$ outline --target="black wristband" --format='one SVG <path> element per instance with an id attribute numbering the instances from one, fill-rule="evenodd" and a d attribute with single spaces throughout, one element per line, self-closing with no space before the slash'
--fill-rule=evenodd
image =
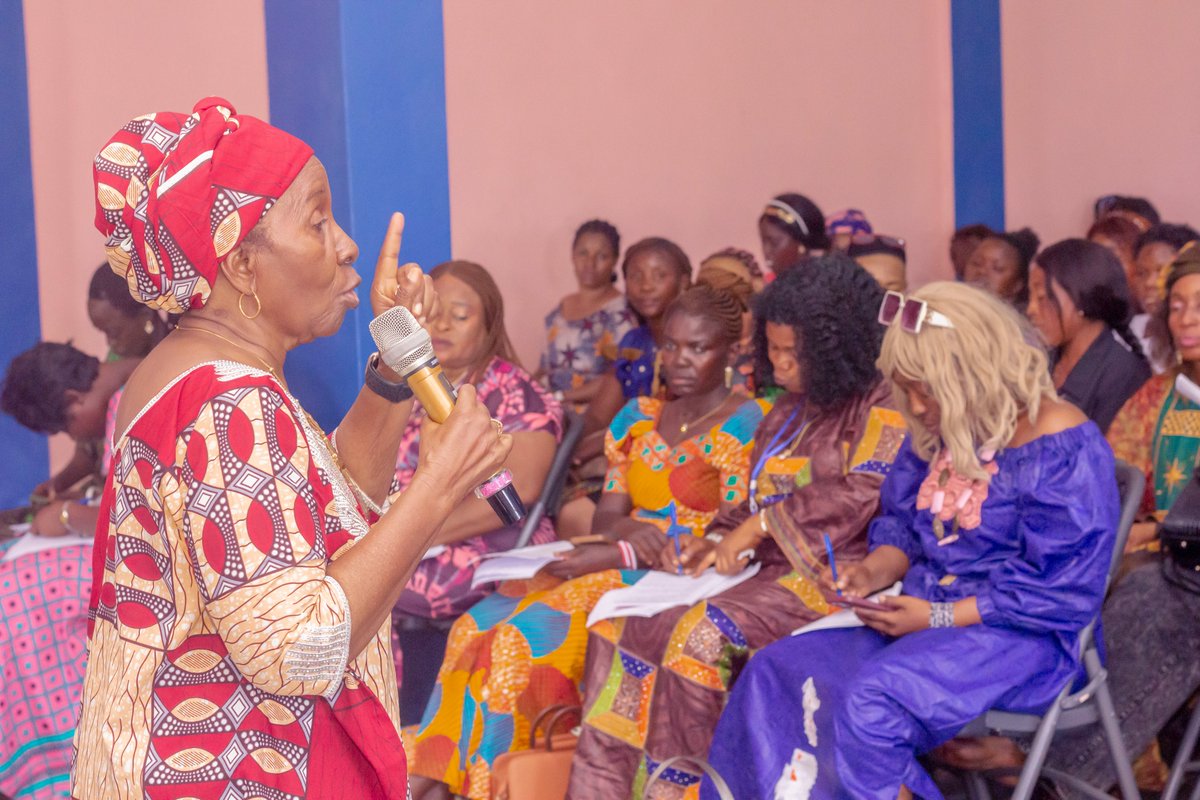
<path id="1" fill-rule="evenodd" d="M 413 392 L 406 382 L 393 383 L 382 377 L 378 371 L 379 354 L 375 352 L 368 359 L 364 377 L 365 386 L 376 394 L 392 403 L 399 403 L 407 401 L 413 397 Z"/>

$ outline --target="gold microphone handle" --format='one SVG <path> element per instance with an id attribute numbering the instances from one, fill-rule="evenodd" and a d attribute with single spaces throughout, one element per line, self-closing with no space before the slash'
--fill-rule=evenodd
<path id="1" fill-rule="evenodd" d="M 453 386 L 446 377 L 440 365 L 436 364 L 422 367 L 407 377 L 406 381 L 432 421 L 443 424 L 453 409 L 457 394 Z"/>

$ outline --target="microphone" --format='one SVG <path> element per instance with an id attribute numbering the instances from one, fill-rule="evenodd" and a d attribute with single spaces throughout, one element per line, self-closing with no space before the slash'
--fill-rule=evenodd
<path id="1" fill-rule="evenodd" d="M 384 363 L 403 377 L 431 419 L 437 423 L 443 423 L 452 411 L 457 399 L 457 392 L 444 373 L 434 353 L 429 335 L 407 308 L 396 306 L 381 314 L 369 323 L 369 329 Z M 526 509 L 512 481 L 512 473 L 507 469 L 502 469 L 475 490 L 475 496 L 486 500 L 505 525 L 514 525 L 526 517 Z"/>

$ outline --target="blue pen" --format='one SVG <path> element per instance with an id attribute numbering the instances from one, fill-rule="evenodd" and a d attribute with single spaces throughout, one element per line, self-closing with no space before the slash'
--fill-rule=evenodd
<path id="1" fill-rule="evenodd" d="M 826 531 L 823 536 L 834 583 L 836 588 L 838 581 L 838 577 L 833 546 L 829 535 Z M 842 591 L 839 586 L 836 591 L 838 596 L 842 596 Z"/>
<path id="2" fill-rule="evenodd" d="M 677 564 L 677 574 L 682 576 L 683 570 L 681 559 L 680 534 L 687 529 L 679 527 L 676 506 L 672 501 L 669 506 L 671 523 L 670 527 L 668 528 L 667 535 L 671 537 L 674 544 Z"/>

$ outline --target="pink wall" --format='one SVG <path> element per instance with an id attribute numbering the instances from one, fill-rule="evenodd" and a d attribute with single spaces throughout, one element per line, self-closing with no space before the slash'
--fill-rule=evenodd
<path id="1" fill-rule="evenodd" d="M 209 94 L 223 94 L 241 111 L 266 117 L 268 106 L 264 21 L 261 3 L 242 0 L 207 0 L 203 3 L 163 3 L 150 0 L 106 0 L 102 3 L 83 3 L 64 0 L 27 0 L 24 5 L 30 105 L 30 129 L 43 338 L 54 340 L 73 339 L 80 348 L 101 356 L 106 351 L 102 336 L 89 325 L 85 310 L 87 281 L 103 258 L 102 239 L 93 226 L 92 156 L 115 130 L 132 116 L 156 110 L 188 111 L 196 100 Z M 58 462 L 68 444 L 64 437 L 54 437 L 51 460 Z"/>
<path id="2" fill-rule="evenodd" d="M 910 278 L 915 284 L 948 274 L 946 244 L 953 227 L 951 93 L 948 3 L 884 4 L 869 0 L 772 2 L 748 6 L 712 0 L 678 4 L 614 0 L 604 3 L 445 3 L 447 109 L 453 253 L 479 261 L 493 271 L 506 293 L 510 331 L 523 358 L 534 365 L 542 345 L 542 317 L 574 284 L 569 261 L 570 234 L 583 219 L 601 216 L 619 226 L 625 244 L 654 233 L 677 240 L 695 261 L 728 244 L 759 251 L 755 220 L 766 199 L 781 191 L 798 189 L 829 212 L 853 204 L 865 210 L 878 229 L 910 240 Z"/>
<path id="3" fill-rule="evenodd" d="M 1200 83 L 1200 62 L 1195 55 L 1195 32 L 1200 26 L 1200 5 L 1187 0 L 1132 4 L 1123 0 L 1006 0 L 1002 5 L 1007 208 L 1009 226 L 1033 225 L 1045 244 L 1086 233 L 1095 197 L 1111 193 L 1149 196 L 1167 221 L 1200 222 L 1200 161 L 1195 152 L 1200 138 L 1200 108 L 1194 101 L 1193 87 Z"/>

